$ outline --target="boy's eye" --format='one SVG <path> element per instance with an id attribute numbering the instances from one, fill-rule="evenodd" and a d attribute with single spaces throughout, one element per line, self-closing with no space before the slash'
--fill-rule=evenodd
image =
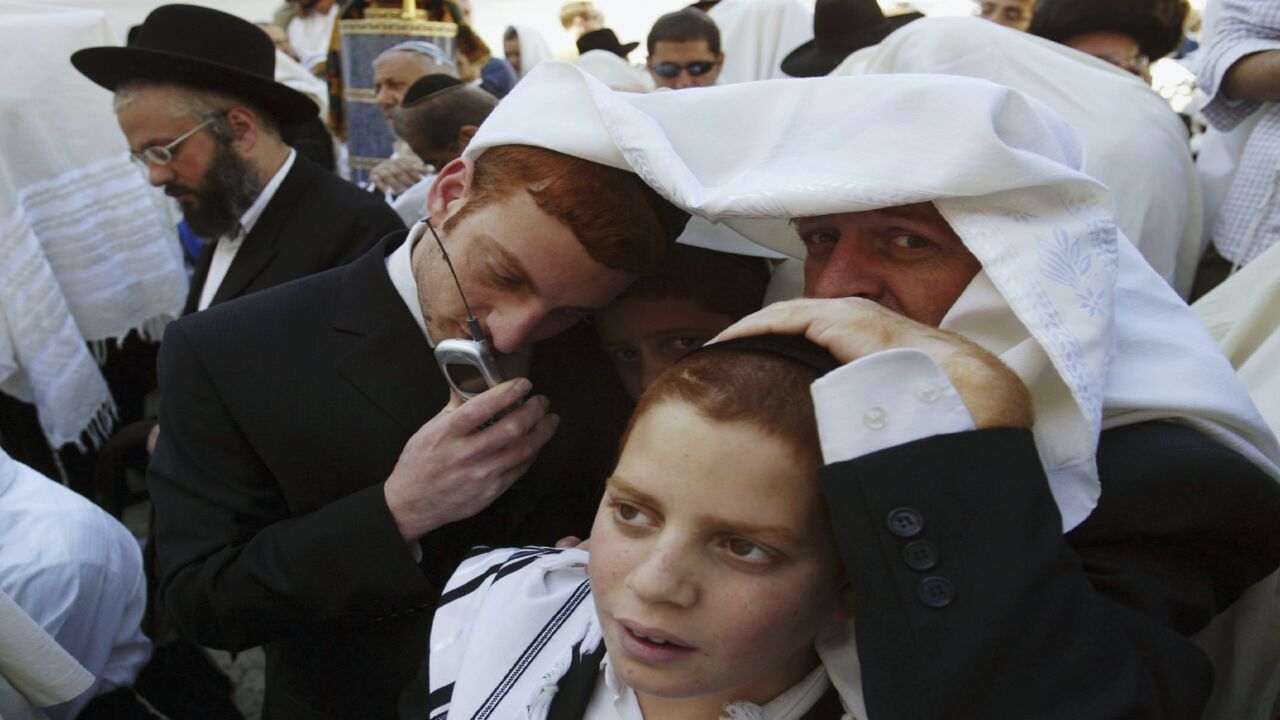
<path id="1" fill-rule="evenodd" d="M 639 353 L 634 347 L 628 346 L 608 346 L 606 351 L 611 359 L 614 363 L 632 363 L 639 361 Z"/>
<path id="2" fill-rule="evenodd" d="M 730 538 L 725 543 L 726 550 L 737 560 L 758 564 L 764 564 L 772 562 L 774 558 L 770 553 L 751 541 L 740 538 Z"/>
<path id="3" fill-rule="evenodd" d="M 651 518 L 643 511 L 639 508 L 631 504 L 624 502 L 617 501 L 613 502 L 615 518 L 620 522 L 626 525 L 640 527 L 647 527 L 653 524 Z"/>
<path id="4" fill-rule="evenodd" d="M 695 336 L 677 336 L 666 339 L 666 343 L 668 352 L 673 359 L 678 359 L 700 347 L 705 343 L 706 338 Z"/>

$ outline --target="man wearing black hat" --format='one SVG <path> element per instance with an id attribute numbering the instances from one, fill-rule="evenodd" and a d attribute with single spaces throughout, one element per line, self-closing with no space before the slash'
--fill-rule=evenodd
<path id="1" fill-rule="evenodd" d="M 828 74 L 853 52 L 878 43 L 899 27 L 924 16 L 915 11 L 886 18 L 875 0 L 817 0 L 814 16 L 814 38 L 792 51 L 783 61 L 781 67 L 783 72 L 794 77 L 816 77 Z"/>
<path id="2" fill-rule="evenodd" d="M 1188 0 L 1040 0 L 1028 30 L 1032 34 L 1057 42 L 1108 62 L 1150 82 L 1149 64 L 1177 50 L 1183 39 L 1183 25 L 1189 9 Z"/>
<path id="3" fill-rule="evenodd" d="M 300 157 L 282 141 L 279 129 L 315 118 L 319 109 L 308 97 L 273 81 L 275 49 L 269 38 L 249 22 L 208 8 L 176 5 L 160 7 L 142 24 L 135 44 L 129 47 L 95 47 L 74 53 L 72 63 L 91 80 L 115 92 L 114 108 L 136 160 L 146 168 L 150 182 L 177 200 L 192 231 L 209 240 L 200 256 L 184 311 L 188 313 L 350 261 L 386 234 L 404 226 L 383 203 Z"/>

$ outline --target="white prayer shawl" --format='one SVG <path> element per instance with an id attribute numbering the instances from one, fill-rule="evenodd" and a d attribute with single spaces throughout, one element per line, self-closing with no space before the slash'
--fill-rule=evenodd
<path id="1" fill-rule="evenodd" d="M 0 133 L 0 334 L 0 390 L 36 405 L 43 431 L 52 447 L 77 442 L 86 431 L 93 443 L 105 439 L 114 420 L 114 404 L 100 370 L 84 342 L 92 341 L 96 349 L 137 329 L 150 339 L 159 339 L 164 323 L 181 312 L 187 285 L 173 220 L 167 213 L 163 197 L 128 160 L 126 144 L 112 113 L 110 94 L 67 68 L 67 57 L 78 48 L 113 43 L 102 11 L 0 4 L 0 46 L 9 49 L 0 83 L 6 89 L 0 103 L 4 131 Z"/>
<path id="2" fill-rule="evenodd" d="M 1165 101 L 1135 77 L 1107 63 L 1051 41 L 976 18 L 944 17 L 920 19 L 903 27 L 878 44 L 852 54 L 831 75 L 857 75 L 891 73 L 937 73 L 975 77 L 1011 87 L 1046 104 L 1073 128 L 1082 147 L 1083 171 L 1111 188 L 1119 228 L 1138 248 L 1154 269 L 1184 297 L 1188 295 L 1204 244 L 1203 219 L 1199 184 L 1189 150 L 1185 127 Z"/>
<path id="3" fill-rule="evenodd" d="M 1193 305 L 1194 310 L 1220 345 L 1273 431 L 1280 433 L 1280 244 L 1273 246 Z M 1239 718 L 1243 720 L 1274 720 L 1274 700 L 1280 693 L 1280 616 L 1275 612 L 1280 596 L 1280 571 L 1255 586 L 1233 606 L 1234 612 L 1222 615 L 1196 639 L 1214 656 L 1218 679 L 1206 718 Z"/>
<path id="4" fill-rule="evenodd" d="M 769 81 L 644 95 L 614 92 L 570 65 L 546 62 L 508 96 L 483 125 L 464 153 L 473 158 L 497 144 L 534 144 L 634 172 L 669 201 L 709 220 L 722 221 L 755 241 L 799 257 L 804 250 L 787 219 L 932 201 L 984 267 L 941 323 L 997 353 L 1028 384 L 1036 407 L 1036 443 L 1066 530 L 1086 519 L 1100 496 L 1095 449 L 1102 429 L 1157 419 L 1183 421 L 1241 453 L 1271 475 L 1280 477 L 1280 448 L 1217 347 L 1193 314 L 1116 229 L 1106 188 L 1079 171 L 1081 155 L 1070 128 L 1039 102 L 990 82 L 954 76 L 862 76 Z"/>
<path id="5" fill-rule="evenodd" d="M 655 88 L 652 78 L 647 71 L 634 66 L 620 56 L 608 50 L 591 50 L 573 59 L 573 64 L 605 85 L 618 90 L 633 92 L 646 92 Z"/>
<path id="6" fill-rule="evenodd" d="M 545 719 L 560 682 L 578 657 L 590 654 L 603 642 L 587 576 L 588 553 L 576 549 L 522 548 L 491 551 L 466 559 L 448 581 L 433 619 L 428 663 L 432 697 L 440 698 L 447 686 L 453 685 L 447 699 L 430 710 L 430 718 L 448 716 L 478 720 Z M 814 644 L 850 720 L 867 720 L 852 622 L 829 628 Z M 732 719 L 762 718 L 757 708 L 737 706 Z"/>
<path id="7" fill-rule="evenodd" d="M 535 67 L 542 62 L 555 59 L 555 55 L 541 34 L 534 28 L 524 25 L 513 25 L 509 26 L 516 31 L 520 49 L 520 66 L 519 77 L 523 78 Z"/>
<path id="8" fill-rule="evenodd" d="M 718 84 L 726 84 L 788 77 L 781 69 L 781 63 L 789 53 L 813 38 L 813 11 L 797 0 L 721 0 L 708 14 L 716 24 L 721 34 L 721 44 L 725 57 Z"/>

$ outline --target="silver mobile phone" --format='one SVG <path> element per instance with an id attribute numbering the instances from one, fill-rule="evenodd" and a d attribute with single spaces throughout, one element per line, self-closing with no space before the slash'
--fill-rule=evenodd
<path id="1" fill-rule="evenodd" d="M 469 399 L 499 384 L 505 380 L 496 356 L 486 340 L 447 339 L 439 342 L 436 346 L 434 352 L 436 360 L 446 380 L 454 392 L 464 399 Z"/>

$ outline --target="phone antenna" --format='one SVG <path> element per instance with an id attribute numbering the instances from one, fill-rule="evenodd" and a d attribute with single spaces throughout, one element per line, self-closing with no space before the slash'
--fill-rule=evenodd
<path id="1" fill-rule="evenodd" d="M 479 341 L 485 339 L 485 335 L 482 330 L 470 307 L 449 256 L 429 217 L 423 219 L 434 238 L 452 275 L 467 314 L 466 322 L 473 339 Z"/>

